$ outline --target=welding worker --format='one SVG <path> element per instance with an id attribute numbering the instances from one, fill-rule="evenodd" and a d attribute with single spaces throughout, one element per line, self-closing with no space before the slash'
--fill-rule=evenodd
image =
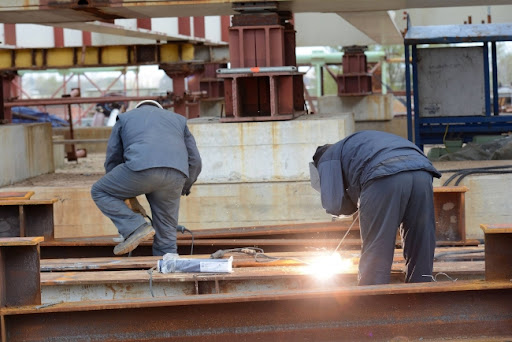
<path id="1" fill-rule="evenodd" d="M 181 195 L 189 195 L 192 187 L 201 171 L 201 158 L 194 138 L 188 128 L 186 118 L 163 108 L 157 101 L 146 100 L 139 103 L 134 109 L 122 114 L 114 126 L 108 142 L 105 164 L 106 174 L 92 186 L 91 195 L 99 209 L 113 221 L 124 241 L 114 247 L 114 255 L 120 255 L 128 253 L 137 247 L 139 243 L 154 236 L 152 251 L 154 256 L 161 256 L 167 253 L 177 253 L 176 236 L 180 199 Z M 152 224 L 148 223 L 143 216 L 131 210 L 124 201 L 142 194 L 146 196 L 151 208 Z"/>
<path id="2" fill-rule="evenodd" d="M 432 178 L 440 178 L 441 174 L 436 170 L 421 150 L 410 141 L 389 133 L 368 130 L 357 132 L 334 144 L 329 144 L 318 147 L 310 164 L 312 186 L 321 193 L 321 200 L 323 208 L 332 215 L 353 215 L 359 207 L 360 232 L 362 243 L 358 280 L 360 285 L 389 284 L 397 233 L 399 226 L 402 239 L 404 256 L 406 263 L 406 282 L 431 282 L 435 244 L 435 225 Z"/>

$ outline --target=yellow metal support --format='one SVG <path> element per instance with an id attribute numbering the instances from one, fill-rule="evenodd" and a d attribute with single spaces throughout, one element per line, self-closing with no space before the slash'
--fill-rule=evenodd
<path id="1" fill-rule="evenodd" d="M 39 49 L 24 49 L 0 50 L 0 71 L 15 70 L 34 70 L 62 68 L 60 69 L 88 67 L 144 65 L 183 62 L 195 60 L 195 45 L 187 43 L 169 43 L 171 44 L 153 45 L 138 45 L 91 47 L 63 48 Z"/>
<path id="2" fill-rule="evenodd" d="M 128 65 L 132 59 L 128 58 L 132 55 L 128 49 L 124 46 L 109 46 L 101 48 L 101 63 L 104 65 Z"/>
<path id="3" fill-rule="evenodd" d="M 160 48 L 161 62 L 164 63 L 168 63 L 177 62 L 180 60 L 180 56 L 179 47 L 177 44 L 168 44 L 166 45 L 162 45 Z"/>
<path id="4" fill-rule="evenodd" d="M 193 60 L 194 58 L 194 45 L 192 44 L 183 44 L 182 47 L 182 60 L 186 61 L 189 60 Z"/>
<path id="5" fill-rule="evenodd" d="M 32 65 L 32 56 L 31 52 L 33 52 L 29 49 L 23 49 L 25 50 L 20 50 L 16 51 L 15 56 L 15 65 L 18 65 L 23 68 L 30 68 Z"/>
<path id="6" fill-rule="evenodd" d="M 77 54 L 77 61 L 78 65 L 86 66 L 99 65 L 99 49 L 95 47 L 91 47 L 84 50 L 80 49 Z"/>
<path id="7" fill-rule="evenodd" d="M 53 68 L 65 68 L 70 65 L 74 65 L 74 49 L 70 48 L 61 48 L 57 49 L 49 49 L 47 52 L 46 67 Z"/>

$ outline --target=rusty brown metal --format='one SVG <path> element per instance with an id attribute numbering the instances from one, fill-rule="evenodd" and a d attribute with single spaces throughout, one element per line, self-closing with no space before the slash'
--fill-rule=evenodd
<path id="1" fill-rule="evenodd" d="M 5 321 L 5 335 L 9 341 L 52 340 L 70 341 L 80 339 L 111 341 L 169 340 L 178 341 L 331 341 L 340 339 L 354 341 L 368 340 L 453 339 L 482 339 L 491 335 L 495 338 L 509 338 L 512 334 L 512 306 L 503 304 L 512 302 L 512 284 L 508 282 L 450 282 L 446 283 L 365 286 L 320 290 L 293 290 L 177 297 L 161 299 L 122 300 L 57 304 L 44 307 L 27 306 L 21 308 L 1 309 L 0 313 Z"/>
<path id="2" fill-rule="evenodd" d="M 343 74 L 336 77 L 338 88 L 338 96 L 355 96 L 368 95 L 372 93 L 372 76 L 367 69 L 367 60 L 362 47 L 351 47 L 346 49 L 345 49 L 342 61 L 343 67 Z"/>
<path id="3" fill-rule="evenodd" d="M 0 238 L 0 308 L 27 305 L 36 305 L 41 304 L 41 290 L 39 269 L 40 271 L 39 243 L 44 239 L 41 237 L 34 237 L 30 238 Z"/>
<path id="4" fill-rule="evenodd" d="M 224 78 L 226 81 L 224 85 L 226 104 L 226 116 L 219 119 L 222 122 L 267 121 L 292 119 L 305 113 L 304 102 L 304 96 L 302 78 L 302 73 L 294 72 L 286 72 L 264 73 L 254 72 L 256 73 L 234 74 L 218 74 L 218 77 Z"/>
<path id="5" fill-rule="evenodd" d="M 457 186 L 455 187 L 434 187 L 434 209 L 436 221 L 436 240 L 439 242 L 466 242 L 465 219 L 465 194 L 468 190 L 468 188 L 464 186 Z"/>
<path id="6" fill-rule="evenodd" d="M 146 100 L 165 101 L 167 98 L 163 96 L 116 96 L 115 98 L 106 96 L 107 97 L 71 97 L 59 98 L 37 99 L 12 100 L 3 104 L 7 108 L 18 106 L 30 106 L 53 105 L 83 104 L 90 103 L 108 103 L 113 101 L 113 100 L 122 102 L 127 101 L 139 101 Z"/>
<path id="7" fill-rule="evenodd" d="M 259 72 L 258 68 L 271 67 L 296 66 L 295 49 L 295 31 L 293 25 L 287 22 L 291 17 L 289 12 L 252 13 L 238 14 L 233 17 L 233 24 L 229 30 L 229 48 L 231 68 L 251 68 L 255 72 L 233 73 L 225 75 L 217 74 L 224 79 L 225 116 L 221 118 L 221 122 L 266 121 L 281 120 L 290 120 L 305 113 L 304 89 L 302 77 L 302 73 L 286 71 L 272 72 Z"/>
<path id="8" fill-rule="evenodd" d="M 512 281 L 512 224 L 482 224 L 480 226 L 484 233 L 485 237 L 485 279 L 490 281 L 499 280 L 507 280 Z"/>
<path id="9" fill-rule="evenodd" d="M 48 241 L 53 239 L 54 235 L 54 228 L 53 205 L 58 199 L 38 200 L 29 199 L 31 200 L 0 200 L 0 218 L 4 220 L 11 226 L 5 236 L 20 237 L 29 237 L 42 236 Z"/>

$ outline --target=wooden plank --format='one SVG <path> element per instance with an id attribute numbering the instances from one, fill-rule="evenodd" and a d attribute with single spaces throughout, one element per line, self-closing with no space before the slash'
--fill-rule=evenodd
<path id="1" fill-rule="evenodd" d="M 434 187 L 433 190 L 434 193 L 454 192 L 467 192 L 469 189 L 465 186 L 443 186 L 439 187 Z"/>
<path id="2" fill-rule="evenodd" d="M 29 191 L 27 192 L 0 192 L 0 200 L 27 200 L 31 198 L 35 193 L 33 191 Z"/>
<path id="3" fill-rule="evenodd" d="M 493 234 L 508 233 L 512 233 L 512 224 L 510 223 L 507 223 L 503 224 L 481 224 L 480 227 L 482 229 L 485 234 Z"/>
<path id="4" fill-rule="evenodd" d="M 34 200 L 31 199 L 27 200 L 0 200 L 0 206 L 15 205 L 31 205 L 48 204 L 52 204 L 58 201 L 57 197 L 52 199 L 48 199 L 44 200 L 40 199 Z"/>
<path id="5" fill-rule="evenodd" d="M 16 246 L 25 246 L 36 245 L 42 242 L 45 239 L 42 237 L 6 237 L 4 238 L 0 238 L 0 246 L 9 246 L 7 247 Z"/>

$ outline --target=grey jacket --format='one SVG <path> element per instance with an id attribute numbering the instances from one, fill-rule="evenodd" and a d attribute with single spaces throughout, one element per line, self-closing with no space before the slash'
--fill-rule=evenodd
<path id="1" fill-rule="evenodd" d="M 433 176 L 440 179 L 441 175 L 417 146 L 405 139 L 395 135 L 378 131 L 362 131 L 353 134 L 328 148 L 318 162 L 318 169 L 320 180 L 322 205 L 328 213 L 335 215 L 350 215 L 356 211 L 358 201 L 362 188 L 372 180 L 405 171 L 422 170 L 430 172 Z"/>
<path id="2" fill-rule="evenodd" d="M 134 171 L 139 171 L 152 168 L 163 167 L 173 168 L 180 171 L 188 177 L 183 190 L 188 190 L 197 179 L 202 167 L 200 155 L 194 138 L 188 128 L 186 118 L 173 112 L 152 106 L 145 105 L 120 115 L 118 120 L 113 129 L 108 142 L 106 160 L 104 165 L 107 173 L 121 163 L 125 163 L 128 168 Z"/>

